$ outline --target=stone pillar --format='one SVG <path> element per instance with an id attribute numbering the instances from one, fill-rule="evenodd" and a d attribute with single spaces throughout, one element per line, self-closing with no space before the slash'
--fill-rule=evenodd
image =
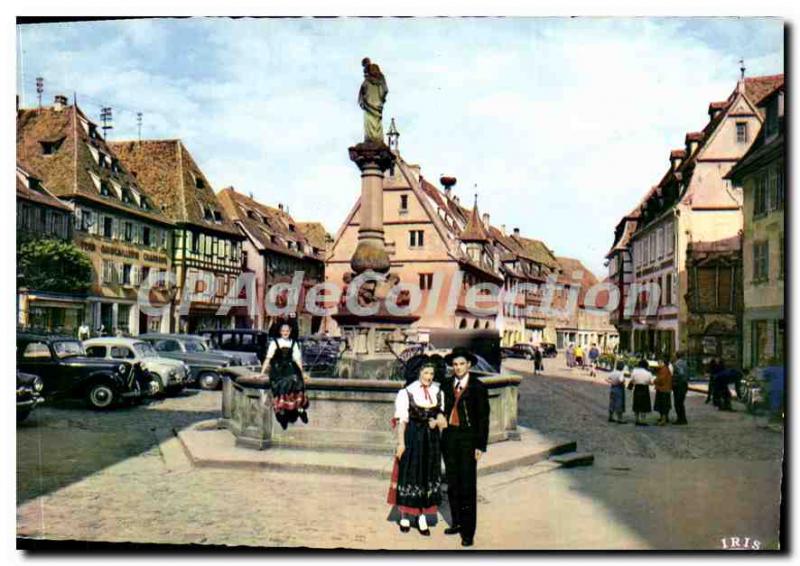
<path id="1" fill-rule="evenodd" d="M 384 143 L 365 142 L 349 148 L 350 159 L 360 168 L 362 181 L 359 220 L 358 242 L 357 247 L 351 259 L 351 268 L 356 275 L 368 270 L 386 274 L 389 270 L 390 262 L 385 247 L 383 224 L 383 172 L 394 167 L 395 157 Z"/>

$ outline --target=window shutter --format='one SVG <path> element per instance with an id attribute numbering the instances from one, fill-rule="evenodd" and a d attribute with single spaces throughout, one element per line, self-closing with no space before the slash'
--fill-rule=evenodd
<path id="1" fill-rule="evenodd" d="M 696 293 L 698 297 L 698 305 L 702 311 L 706 311 L 714 308 L 716 304 L 716 268 L 700 267 L 697 271 L 697 286 Z"/>
<path id="2" fill-rule="evenodd" d="M 733 289 L 732 268 L 727 266 L 720 266 L 719 271 L 718 302 L 718 309 L 727 311 L 732 308 L 732 293 Z"/>

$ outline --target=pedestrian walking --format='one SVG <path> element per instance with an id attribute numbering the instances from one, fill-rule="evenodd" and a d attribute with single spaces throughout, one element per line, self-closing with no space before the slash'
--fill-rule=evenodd
<path id="1" fill-rule="evenodd" d="M 574 346 L 571 342 L 567 348 L 565 353 L 566 355 L 566 360 L 567 366 L 570 370 L 574 366 L 575 358 L 574 354 L 575 350 Z"/>
<path id="2" fill-rule="evenodd" d="M 645 420 L 648 413 L 652 410 L 649 387 L 654 382 L 654 375 L 648 370 L 648 362 L 644 359 L 639 361 L 638 366 L 632 370 L 629 384 L 629 388 L 633 388 L 633 411 L 635 415 L 635 424 L 638 426 L 647 426 Z"/>
<path id="3" fill-rule="evenodd" d="M 623 416 L 625 409 L 625 382 L 624 371 L 625 365 L 623 361 L 617 361 L 614 369 L 609 375 L 606 380 L 610 385 L 609 394 L 609 414 L 608 421 L 620 424 L 624 424 Z"/>
<path id="4" fill-rule="evenodd" d="M 676 415 L 675 425 L 684 425 L 688 424 L 685 411 L 685 400 L 688 390 L 688 366 L 682 352 L 678 351 L 675 355 L 676 360 L 673 365 L 672 386 L 672 391 Z"/>
<path id="5" fill-rule="evenodd" d="M 671 409 L 672 375 L 670 370 L 668 357 L 664 357 L 660 366 L 658 367 L 654 383 L 656 390 L 654 408 L 659 413 L 660 417 L 657 423 L 660 427 L 669 423 L 669 413 Z"/>
<path id="6" fill-rule="evenodd" d="M 539 346 L 535 346 L 534 351 L 534 374 L 541 374 L 543 371 L 543 355 L 542 350 Z"/>
<path id="7" fill-rule="evenodd" d="M 436 525 L 439 506 L 441 502 L 441 431 L 448 426 L 444 414 L 444 396 L 439 383 L 435 381 L 436 367 L 434 361 L 426 357 L 415 376 L 409 376 L 407 385 L 398 392 L 395 401 L 395 413 L 391 424 L 396 431 L 398 442 L 395 454 L 394 465 L 387 503 L 394 505 L 388 519 L 399 523 L 401 532 L 409 532 L 413 520 L 421 535 L 430 536 L 430 527 Z"/>
<path id="8" fill-rule="evenodd" d="M 582 348 L 579 344 L 575 346 L 574 352 L 575 362 L 577 366 L 582 368 L 584 364 L 584 353 Z"/>
<path id="9" fill-rule="evenodd" d="M 717 373 L 719 373 L 724 367 L 724 365 L 720 359 L 715 357 L 710 362 L 708 366 L 709 383 L 708 384 L 707 396 L 705 402 L 707 404 L 713 401 L 715 406 L 719 407 L 719 400 L 715 393 L 717 389 L 715 386 L 714 379 Z"/>
<path id="10" fill-rule="evenodd" d="M 590 375 L 595 378 L 596 375 L 596 367 L 600 352 L 595 343 L 592 343 L 588 355 L 589 359 L 590 371 Z"/>
<path id="11" fill-rule="evenodd" d="M 90 338 L 90 329 L 87 323 L 82 323 L 78 329 L 78 339 L 82 341 Z"/>
<path id="12" fill-rule="evenodd" d="M 472 376 L 469 370 L 476 361 L 475 356 L 465 348 L 457 347 L 444 359 L 453 369 L 453 378 L 444 385 L 445 399 L 445 413 L 448 417 L 448 425 L 443 434 L 443 451 L 446 474 L 448 498 L 452 521 L 450 527 L 444 530 L 446 535 L 460 534 L 462 546 L 472 546 L 476 529 L 477 503 L 477 463 L 487 449 L 490 410 L 487 388 L 477 376 Z"/>

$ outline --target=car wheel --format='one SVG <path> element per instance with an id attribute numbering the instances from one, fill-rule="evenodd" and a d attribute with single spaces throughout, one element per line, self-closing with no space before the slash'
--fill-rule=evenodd
<path id="1" fill-rule="evenodd" d="M 156 385 L 151 385 L 150 394 L 155 397 L 163 395 L 165 393 L 166 389 L 163 381 L 159 374 L 151 372 L 150 375 L 151 379 L 151 383 L 154 383 Z"/>
<path id="2" fill-rule="evenodd" d="M 106 409 L 112 406 L 115 400 L 114 392 L 111 386 L 106 383 L 99 383 L 94 385 L 88 390 L 87 397 L 88 403 L 95 409 L 101 410 Z"/>
<path id="3" fill-rule="evenodd" d="M 198 382 L 201 388 L 205 390 L 215 390 L 219 388 L 221 381 L 219 375 L 213 372 L 205 372 L 200 374 L 198 378 Z"/>
<path id="4" fill-rule="evenodd" d="M 530 360 L 532 359 L 532 355 L 530 354 L 525 354 L 525 356 L 524 356 L 526 360 Z"/>
<path id="5" fill-rule="evenodd" d="M 32 410 L 28 409 L 24 409 L 22 410 L 17 410 L 17 422 L 23 422 L 28 417 Z"/>

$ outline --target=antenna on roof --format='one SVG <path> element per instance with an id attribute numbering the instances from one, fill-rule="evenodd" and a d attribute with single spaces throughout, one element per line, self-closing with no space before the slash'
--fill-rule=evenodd
<path id="1" fill-rule="evenodd" d="M 745 66 L 743 57 L 739 60 L 740 65 L 741 79 L 744 79 L 745 75 L 746 68 Z"/>
<path id="2" fill-rule="evenodd" d="M 141 142 L 142 121 L 142 116 L 143 116 L 142 112 L 137 112 L 137 117 L 138 137 L 138 141 Z"/>
<path id="3" fill-rule="evenodd" d="M 42 107 L 42 96 L 44 88 L 44 81 L 43 77 L 36 77 L 36 89 L 38 100 L 38 104 L 40 110 Z"/>
<path id="4" fill-rule="evenodd" d="M 104 139 L 107 139 L 107 130 L 113 129 L 112 120 L 112 107 L 102 107 L 100 116 L 103 123 L 102 127 Z"/>

